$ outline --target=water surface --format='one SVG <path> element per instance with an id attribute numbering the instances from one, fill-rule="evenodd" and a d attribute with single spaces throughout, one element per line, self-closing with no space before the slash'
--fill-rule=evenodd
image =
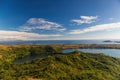
<path id="1" fill-rule="evenodd" d="M 62 53 L 67 53 L 77 50 L 84 52 L 96 54 L 101 53 L 105 53 L 103 54 L 108 55 L 114 57 L 120 58 L 120 49 L 67 49 L 62 51 L 64 52 Z"/>
<path id="2" fill-rule="evenodd" d="M 42 59 L 47 57 L 47 55 L 29 55 L 29 56 L 19 59 L 18 59 L 13 62 L 17 64 L 18 63 L 23 63 L 30 62 L 37 59 Z"/>
<path id="3" fill-rule="evenodd" d="M 41 45 L 48 44 L 46 45 L 51 44 L 120 44 L 120 43 L 117 43 L 113 41 L 109 42 L 103 42 L 106 40 L 39 40 L 37 41 L 8 41 L 0 42 L 0 43 L 5 44 L 43 44 Z M 120 41 L 120 40 L 116 40 L 119 41 Z"/>

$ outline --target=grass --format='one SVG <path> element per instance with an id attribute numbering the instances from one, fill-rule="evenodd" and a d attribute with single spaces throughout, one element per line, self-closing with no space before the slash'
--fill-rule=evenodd
<path id="1" fill-rule="evenodd" d="M 0 54 L 4 55 L 0 60 L 0 80 L 120 80 L 120 59 L 104 55 L 105 54 L 98 54 L 84 53 L 79 51 L 75 51 L 68 54 L 63 54 L 60 52 L 61 48 L 60 47 L 50 46 L 39 46 L 35 47 L 31 46 L 33 47 L 10 47 L 6 50 L 0 50 Z M 19 64 L 15 64 L 13 63 L 15 59 L 22 58 L 23 58 L 26 56 L 30 55 L 32 54 L 36 54 L 38 55 L 45 54 L 49 57 L 47 57 L 43 59 L 38 59 L 31 62 L 23 63 Z"/>

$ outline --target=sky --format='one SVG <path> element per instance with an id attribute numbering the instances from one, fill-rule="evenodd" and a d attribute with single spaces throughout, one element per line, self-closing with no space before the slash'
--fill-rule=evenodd
<path id="1" fill-rule="evenodd" d="M 88 40 L 95 39 L 120 39 L 120 0 L 0 0 L 0 41 L 20 40 L 77 40 L 90 39 Z"/>

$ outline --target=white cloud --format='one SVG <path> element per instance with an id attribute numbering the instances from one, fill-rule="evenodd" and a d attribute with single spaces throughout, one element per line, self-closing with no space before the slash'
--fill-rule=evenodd
<path id="1" fill-rule="evenodd" d="M 118 23 L 114 23 L 104 24 L 93 26 L 80 30 L 72 30 L 68 33 L 71 34 L 80 34 L 90 32 L 97 31 L 106 30 L 119 29 L 120 29 L 120 22 L 116 22 Z"/>
<path id="2" fill-rule="evenodd" d="M 109 20 L 114 20 L 114 18 L 109 18 Z"/>
<path id="3" fill-rule="evenodd" d="M 26 22 L 27 23 L 20 27 L 22 28 L 19 30 L 23 31 L 27 31 L 40 30 L 50 30 L 61 31 L 65 31 L 66 29 L 67 28 L 63 28 L 62 25 L 55 22 L 51 22 L 46 20 L 42 18 L 31 18 Z"/>
<path id="4" fill-rule="evenodd" d="M 62 36 L 63 35 L 57 34 L 44 34 L 30 33 L 26 32 L 14 31 L 0 30 L 0 41 L 4 41 L 15 40 L 39 40 L 50 39 Z"/>
<path id="5" fill-rule="evenodd" d="M 70 21 L 77 23 L 77 25 L 85 24 L 89 24 L 95 22 L 98 17 L 99 16 L 80 16 L 80 19 L 74 19 Z"/>

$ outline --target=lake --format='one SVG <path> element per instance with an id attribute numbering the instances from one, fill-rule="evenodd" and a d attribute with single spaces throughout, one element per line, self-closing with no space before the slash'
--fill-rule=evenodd
<path id="1" fill-rule="evenodd" d="M 41 58 L 42 59 L 48 57 L 45 55 L 29 55 L 29 56 L 15 60 L 14 62 L 15 64 L 18 63 L 23 63 L 30 62 L 37 59 Z"/>
<path id="2" fill-rule="evenodd" d="M 62 51 L 64 54 L 67 53 L 77 50 L 88 53 L 98 54 L 99 53 L 105 53 L 103 54 L 108 55 L 114 57 L 120 58 L 120 49 L 66 49 Z"/>
<path id="3" fill-rule="evenodd" d="M 120 58 L 120 49 L 66 49 L 62 51 L 63 53 L 64 54 L 75 51 L 76 50 L 82 51 L 83 52 L 96 54 L 100 53 L 104 53 L 106 55 L 112 56 L 113 57 Z M 35 60 L 39 58 L 43 59 L 41 58 L 45 58 L 48 56 L 44 55 L 33 55 L 31 56 L 32 55 L 19 59 L 15 60 L 14 64 L 15 63 L 19 63 L 32 62 L 30 61 Z"/>

